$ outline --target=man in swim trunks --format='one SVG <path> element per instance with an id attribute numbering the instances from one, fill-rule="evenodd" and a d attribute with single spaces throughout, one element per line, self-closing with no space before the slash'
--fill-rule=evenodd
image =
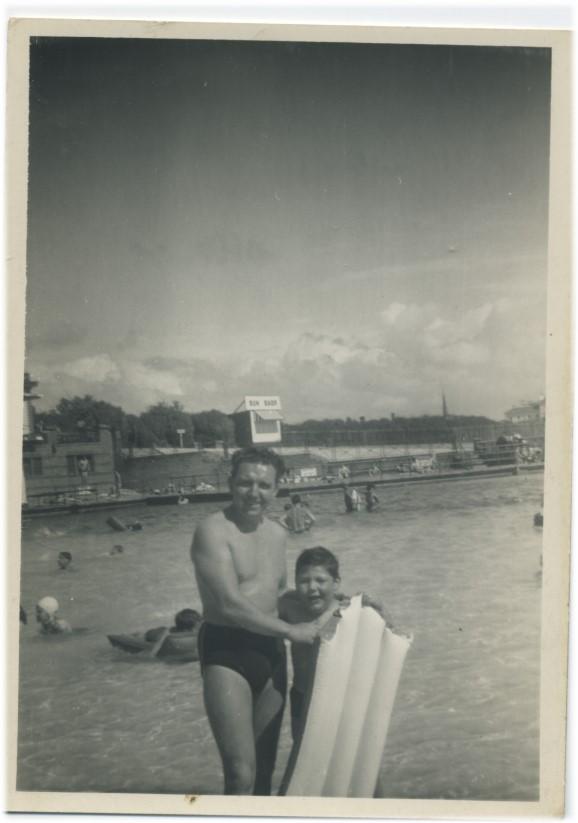
<path id="1" fill-rule="evenodd" d="M 286 690 L 286 663 L 284 641 L 312 644 L 319 632 L 318 625 L 309 622 L 290 625 L 277 617 L 278 598 L 286 588 L 286 533 L 281 526 L 265 517 L 267 507 L 275 497 L 284 468 L 279 456 L 267 449 L 250 448 L 234 453 L 229 484 L 233 500 L 226 509 L 206 518 L 196 529 L 191 550 L 205 621 L 199 633 L 198 645 L 204 684 L 205 707 L 223 764 L 225 794 L 270 794 Z"/>

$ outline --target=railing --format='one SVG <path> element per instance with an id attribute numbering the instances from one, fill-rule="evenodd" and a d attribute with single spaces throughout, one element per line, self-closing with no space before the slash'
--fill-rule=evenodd
<path id="1" fill-rule="evenodd" d="M 59 444 L 88 443 L 95 443 L 100 441 L 100 434 L 98 430 L 80 431 L 72 433 L 64 433 L 58 432 L 56 435 L 56 443 Z"/>
<path id="2" fill-rule="evenodd" d="M 150 485 L 147 487 L 141 485 L 140 491 L 144 494 L 181 494 L 197 492 L 222 491 L 228 490 L 228 486 L 229 470 L 215 469 L 208 472 L 197 472 L 193 475 L 188 475 L 170 476 L 155 486 Z"/>
<path id="3" fill-rule="evenodd" d="M 115 490 L 110 484 L 91 484 L 90 486 L 82 487 L 77 487 L 69 489 L 45 491 L 27 495 L 27 507 L 69 505 L 78 505 L 97 502 L 98 501 L 118 499 L 121 497 L 120 491 Z"/>

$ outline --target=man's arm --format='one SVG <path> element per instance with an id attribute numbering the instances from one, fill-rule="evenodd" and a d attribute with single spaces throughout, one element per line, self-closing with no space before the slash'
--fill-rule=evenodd
<path id="1" fill-rule="evenodd" d="M 292 642 L 312 643 L 319 632 L 313 624 L 303 624 L 303 626 L 293 626 L 275 617 L 265 614 L 257 607 L 241 592 L 236 572 L 229 549 L 219 529 L 209 521 L 199 525 L 195 533 L 191 550 L 191 555 L 200 587 L 208 590 L 217 609 L 227 623 L 260 634 L 288 639 Z"/>

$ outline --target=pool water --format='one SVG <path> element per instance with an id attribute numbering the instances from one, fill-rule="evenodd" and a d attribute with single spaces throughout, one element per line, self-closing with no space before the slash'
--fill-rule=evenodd
<path id="1" fill-rule="evenodd" d="M 309 496 L 317 522 L 311 533 L 289 537 L 289 570 L 301 549 L 321 543 L 339 556 L 344 592 L 366 591 L 383 599 L 396 624 L 414 635 L 398 691 L 382 768 L 385 796 L 395 798 L 430 798 L 537 801 L 539 794 L 540 565 L 541 532 L 532 525 L 542 494 L 542 475 L 410 484 L 377 489 L 381 502 L 377 512 L 344 514 L 341 492 Z M 219 504 L 134 507 L 117 516 L 143 523 L 141 532 L 114 533 L 106 523 L 106 511 L 29 520 L 23 524 L 21 602 L 28 612 L 29 624 L 21 626 L 19 718 L 18 789 L 29 791 L 112 792 L 190 794 L 223 792 L 220 762 L 203 709 L 200 673 L 198 663 L 166 663 L 126 654 L 110 647 L 105 634 L 137 631 L 170 622 L 177 609 L 201 606 L 188 553 L 194 526 Z M 41 638 L 34 620 L 34 603 L 47 593 L 59 599 L 62 616 L 86 632 L 67 637 Z M 289 724 L 285 718 L 276 773 L 278 784 L 290 749 Z M 61 549 L 72 552 L 74 570 L 58 571 L 55 558 Z M 281 516 L 284 501 L 275 501 L 271 514 Z M 111 557 L 108 553 L 119 542 L 125 553 Z"/>

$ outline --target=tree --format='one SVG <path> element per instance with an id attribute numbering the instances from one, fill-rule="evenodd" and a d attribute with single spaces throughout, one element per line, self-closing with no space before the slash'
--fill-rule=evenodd
<path id="1" fill-rule="evenodd" d="M 222 441 L 227 446 L 234 444 L 234 425 L 232 419 L 227 415 L 217 410 L 213 410 L 192 414 L 192 420 L 194 425 L 196 440 L 202 444 L 207 446 L 212 445 L 217 441 Z"/>
<path id="2" fill-rule="evenodd" d="M 121 432 L 123 428 L 125 414 L 122 408 L 94 398 L 91 394 L 83 397 L 77 396 L 70 398 L 62 398 L 54 409 L 44 413 L 38 413 L 36 417 L 46 425 L 56 425 L 63 431 L 73 432 L 81 428 L 91 430 L 97 429 L 99 425 L 105 425 L 116 431 Z"/>
<path id="3" fill-rule="evenodd" d="M 177 447 L 181 444 L 177 430 L 184 429 L 183 446 L 193 446 L 194 436 L 194 428 L 191 414 L 186 412 L 177 400 L 171 404 L 160 402 L 150 407 L 139 417 L 141 424 L 155 437 L 155 445 Z"/>

